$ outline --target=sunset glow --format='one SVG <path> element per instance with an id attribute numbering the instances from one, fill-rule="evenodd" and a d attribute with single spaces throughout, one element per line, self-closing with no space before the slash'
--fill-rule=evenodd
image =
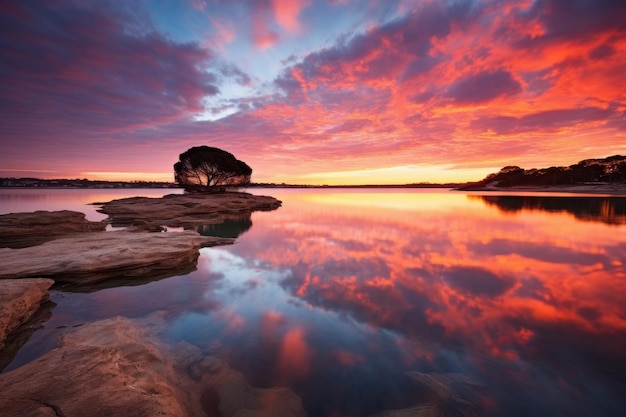
<path id="1" fill-rule="evenodd" d="M 508 164 L 534 168 L 573 164 L 579 160 L 626 153 L 626 91 L 622 85 L 626 67 L 626 3 L 612 0 L 421 0 L 357 1 L 304 0 L 220 1 L 216 0 L 156 1 L 8 1 L 0 3 L 0 72 L 4 81 L 0 94 L 0 177 L 20 177 L 174 181 L 172 166 L 179 154 L 193 146 L 206 145 L 225 149 L 254 168 L 252 181 L 303 184 L 379 184 L 478 180 Z"/>

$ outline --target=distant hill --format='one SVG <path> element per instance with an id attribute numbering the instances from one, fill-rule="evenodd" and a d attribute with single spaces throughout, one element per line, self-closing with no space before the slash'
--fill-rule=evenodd
<path id="1" fill-rule="evenodd" d="M 587 159 L 566 167 L 561 166 L 538 169 L 524 169 L 517 166 L 505 166 L 499 172 L 490 174 L 482 180 L 477 182 L 468 184 L 460 189 L 471 189 L 479 187 L 502 188 L 521 186 L 547 186 L 570 185 L 621 184 L 626 183 L 626 156 L 616 155 L 601 159 Z"/>

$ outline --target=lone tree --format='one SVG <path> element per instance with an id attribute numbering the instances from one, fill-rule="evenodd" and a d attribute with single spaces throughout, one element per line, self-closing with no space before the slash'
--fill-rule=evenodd
<path id="1" fill-rule="evenodd" d="M 182 186 L 188 191 L 210 191 L 228 186 L 244 186 L 249 184 L 252 172 L 252 169 L 244 162 L 237 159 L 230 153 L 218 148 L 203 146 L 189 148 L 186 152 L 179 155 L 179 161 L 174 164 L 175 181 Z"/>

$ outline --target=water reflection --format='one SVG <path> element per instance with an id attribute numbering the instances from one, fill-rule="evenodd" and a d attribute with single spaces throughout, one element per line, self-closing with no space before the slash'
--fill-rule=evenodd
<path id="1" fill-rule="evenodd" d="M 233 246 L 202 249 L 196 272 L 135 287 L 111 288 L 89 294 L 67 294 L 53 298 L 58 305 L 47 326 L 57 326 L 118 315 L 140 317 L 156 310 L 167 310 L 169 324 L 163 335 L 170 341 L 184 340 L 205 348 L 218 344 L 235 369 L 242 370 L 254 386 L 288 385 L 300 395 L 310 416 L 369 415 L 391 409 L 405 408 L 421 400 L 431 404 L 439 414 L 456 415 L 460 408 L 475 415 L 520 416 L 538 415 L 605 416 L 624 414 L 626 385 L 626 308 L 623 301 L 626 294 L 626 227 L 595 221 L 579 221 L 591 212 L 580 207 L 597 207 L 598 200 L 562 210 L 520 209 L 513 217 L 479 199 L 448 192 L 384 192 L 302 190 L 286 192 L 275 189 L 269 193 L 284 201 L 279 211 L 253 214 L 254 227 L 247 229 Z M 50 327 L 28 342 L 36 349 L 54 334 Z"/>
<path id="2" fill-rule="evenodd" d="M 91 204 L 97 202 L 106 202 L 116 199 L 138 196 L 153 197 L 160 197 L 167 194 L 177 194 L 182 193 L 183 189 L 51 189 L 29 189 L 8 188 L 0 190 L 0 214 L 27 212 L 31 212 L 39 210 L 55 211 L 62 210 L 71 210 L 85 213 L 88 221 L 100 221 L 106 219 L 107 215 L 97 212 L 97 206 Z"/>
<path id="3" fill-rule="evenodd" d="M 212 236 L 226 238 L 236 238 L 250 229 L 252 226 L 251 214 L 234 218 L 226 218 L 223 222 L 216 224 L 208 224 L 197 226 L 197 232 L 204 236 Z"/>
<path id="4" fill-rule="evenodd" d="M 622 197 L 572 197 L 516 196 L 508 195 L 504 196 L 480 195 L 482 196 L 469 195 L 469 199 L 477 199 L 481 200 L 488 205 L 496 207 L 504 212 L 516 213 L 524 211 L 534 210 L 569 213 L 582 220 L 604 222 L 602 223 L 621 225 L 626 224 L 626 198 Z"/>
<path id="5" fill-rule="evenodd" d="M 462 196 L 387 194 L 365 196 L 350 194 L 279 196 L 285 203 L 279 212 L 255 217 L 255 227 L 229 251 L 240 265 L 256 265 L 248 273 L 256 284 L 237 289 L 240 302 L 227 298 L 232 313 L 223 323 L 233 323 L 232 314 L 242 319 L 241 332 L 222 329 L 219 337 L 229 341 L 236 362 L 260 384 L 288 383 L 305 393 L 305 404 L 318 415 L 362 413 L 408 402 L 413 394 L 402 377 L 405 371 L 459 373 L 475 377 L 488 388 L 490 412 L 497 415 L 582 414 L 612 415 L 626 406 L 619 394 L 626 386 L 626 309 L 622 300 L 626 292 L 625 267 L 626 231 L 600 223 L 580 222 L 568 212 L 590 217 L 603 201 L 584 202 L 564 211 L 524 210 L 519 217 L 504 216 Z M 273 328 L 260 318 L 269 315 L 286 321 L 284 333 L 252 336 L 254 329 Z M 334 402 L 310 386 L 343 393 L 342 401 Z M 361 389 L 378 404 L 355 406 Z M 282 290 L 264 294 L 259 283 L 275 282 Z M 239 312 L 237 305 L 254 306 L 255 320 Z M 401 398 L 390 399 L 391 391 L 381 388 L 396 383 Z M 284 278 L 269 280 L 262 275 L 268 271 L 278 271 Z M 229 271 L 233 265 L 216 263 L 213 270 Z M 298 385 L 304 373 L 308 385 Z M 262 355 L 262 368 L 255 359 Z M 266 338 L 275 344 L 267 347 Z"/>

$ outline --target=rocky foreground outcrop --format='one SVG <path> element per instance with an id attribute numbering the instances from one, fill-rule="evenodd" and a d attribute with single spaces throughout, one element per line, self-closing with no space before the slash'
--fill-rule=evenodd
<path id="1" fill-rule="evenodd" d="M 0 409 L 4 417 L 53 416 L 75 417 L 90 416 L 108 417 L 119 416 L 149 417 L 156 416 L 182 417 L 186 416 L 223 417 L 270 416 L 293 417 L 305 415 L 301 401 L 293 392 L 285 388 L 262 389 L 251 387 L 240 373 L 234 371 L 216 356 L 208 356 L 195 347 L 185 343 L 174 346 L 163 343 L 154 336 L 155 331 L 164 327 L 163 316 L 157 313 L 144 319 L 134 320 L 118 317 L 85 325 L 63 336 L 59 347 L 30 363 L 10 372 L 0 375 Z"/>
<path id="2" fill-rule="evenodd" d="M 280 200 L 267 196 L 261 196 L 240 192 L 226 192 L 211 194 L 177 194 L 167 195 L 161 198 L 136 197 L 114 200 L 107 203 L 103 203 L 98 211 L 108 215 L 113 226 L 128 226 L 138 221 L 171 227 L 183 227 L 189 229 L 202 225 L 221 223 L 225 220 L 235 218 L 250 214 L 254 211 L 268 211 L 276 209 L 282 204 Z"/>
<path id="3" fill-rule="evenodd" d="M 39 211 L 28 213 L 13 213 L 0 215 L 0 248 L 22 248 L 37 245 L 67 235 L 80 233 L 105 231 L 106 223 L 100 222 L 93 222 L 86 220 L 85 214 L 72 211 L 64 210 L 62 211 Z"/>
<path id="4" fill-rule="evenodd" d="M 0 351 L 4 346 L 4 342 L 8 334 L 16 329 L 30 318 L 39 308 L 42 303 L 49 299 L 48 289 L 53 285 L 54 281 L 47 279 L 23 279 L 21 280 L 0 280 Z"/>
<path id="5" fill-rule="evenodd" d="M 124 231 L 101 233 L 89 233 L 60 238 L 40 245 L 18 249 L 0 249 L 0 259 L 3 259 L 0 271 L 0 279 L 9 279 L 39 277 L 50 278 L 60 283 L 70 283 L 78 285 L 86 285 L 109 279 L 130 279 L 146 277 L 170 276 L 189 272 L 195 269 L 200 247 L 228 244 L 234 243 L 234 239 L 201 236 L 194 232 L 189 231 L 177 233 L 136 233 Z"/>
<path id="6" fill-rule="evenodd" d="M 282 205 L 280 201 L 271 197 L 232 192 L 215 194 L 175 194 L 157 198 L 136 197 L 117 200 L 102 204 L 101 211 L 111 217 L 105 222 L 88 222 L 84 214 L 70 211 L 18 213 L 0 216 L 0 256 L 3 260 L 0 279 L 41 277 L 53 279 L 57 282 L 84 285 L 111 279 L 119 280 L 151 277 L 155 278 L 192 272 L 195 268 L 200 247 L 229 244 L 233 243 L 235 239 L 203 236 L 191 231 L 180 233 L 150 233 L 161 231 L 163 226 L 191 228 L 195 230 L 200 227 L 246 216 L 257 210 L 273 210 Z M 107 223 L 117 226 L 128 226 L 124 231 L 101 233 L 91 233 L 104 231 Z"/>
<path id="7" fill-rule="evenodd" d="M 0 415 L 5 416 L 209 416 L 305 416 L 300 399 L 287 389 L 257 389 L 250 387 L 240 374 L 231 370 L 217 358 L 204 355 L 190 345 L 169 346 L 158 341 L 148 329 L 164 328 L 163 320 L 153 317 L 137 322 L 120 317 L 87 325 L 65 336 L 59 348 L 30 363 L 0 376 Z M 54 282 L 82 286 L 106 281 L 123 285 L 188 273 L 195 270 L 200 247 L 234 243 L 234 239 L 198 235 L 194 230 L 177 233 L 150 233 L 161 231 L 163 226 L 181 226 L 195 229 L 197 225 L 217 224 L 225 220 L 247 216 L 256 210 L 271 210 L 280 206 L 280 200 L 239 193 L 225 193 L 213 195 L 172 195 L 161 199 L 135 198 L 119 200 L 104 204 L 102 211 L 110 215 L 110 224 L 129 227 L 125 231 L 104 232 L 107 222 L 88 222 L 82 213 L 67 211 L 8 214 L 0 217 L 0 349 L 7 335 L 27 319 L 48 296 L 47 290 Z"/>

